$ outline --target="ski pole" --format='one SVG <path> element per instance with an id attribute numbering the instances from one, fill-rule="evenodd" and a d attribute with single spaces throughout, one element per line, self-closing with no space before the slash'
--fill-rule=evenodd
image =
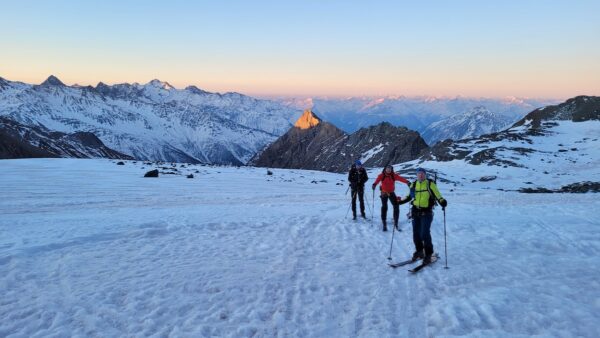
<path id="1" fill-rule="evenodd" d="M 391 257 L 393 244 L 394 239 L 395 229 L 396 228 L 395 224 L 391 227 L 393 227 L 392 236 L 390 247 L 390 251 L 389 253 L 388 260 L 390 260 L 393 258 Z"/>
<path id="2" fill-rule="evenodd" d="M 445 269 L 448 269 L 448 263 L 447 248 L 446 231 L 446 217 L 445 208 L 443 208 L 444 222 L 444 235 L 445 253 L 445 257 L 446 262 Z"/>
<path id="3" fill-rule="evenodd" d="M 368 208 L 369 212 L 373 213 L 373 211 L 371 205 L 368 204 L 368 200 L 366 200 L 365 203 L 367 206 L 367 210 Z M 364 189 L 363 191 L 363 202 L 364 200 Z"/>
<path id="4" fill-rule="evenodd" d="M 352 203 L 356 195 L 356 190 L 352 195 L 352 200 L 350 201 L 350 205 L 348 207 L 347 212 L 345 216 L 346 219 L 350 210 L 350 208 L 352 205 Z"/>
<path id="5" fill-rule="evenodd" d="M 372 207 L 372 214 L 371 223 L 373 226 L 374 212 L 374 199 L 375 189 L 373 189 Z"/>
<path id="6" fill-rule="evenodd" d="M 388 258 L 388 260 L 392 260 L 391 254 L 392 252 L 393 243 L 395 231 L 395 227 L 393 227 L 392 237 L 390 247 L 390 252 Z"/>

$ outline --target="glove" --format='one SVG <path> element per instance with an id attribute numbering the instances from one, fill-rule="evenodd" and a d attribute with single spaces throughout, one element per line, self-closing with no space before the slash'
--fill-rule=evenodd
<path id="1" fill-rule="evenodd" d="M 444 199 L 440 199 L 439 204 L 443 207 L 441 208 L 446 208 L 447 204 L 447 201 Z"/>
<path id="2" fill-rule="evenodd" d="M 402 205 L 410 201 L 410 198 L 402 199 L 401 197 L 397 197 L 397 201 L 399 205 Z"/>
<path id="3" fill-rule="evenodd" d="M 410 189 L 411 183 L 411 182 L 409 180 L 406 184 Z"/>
<path id="4" fill-rule="evenodd" d="M 375 190 L 376 186 L 376 184 L 373 184 L 372 187 L 373 190 Z"/>

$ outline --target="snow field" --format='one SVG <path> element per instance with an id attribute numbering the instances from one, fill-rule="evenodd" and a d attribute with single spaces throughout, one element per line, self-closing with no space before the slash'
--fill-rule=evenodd
<path id="1" fill-rule="evenodd" d="M 453 189 L 440 183 L 440 190 L 449 202 L 447 217 L 449 269 L 444 269 L 443 214 L 437 210 L 432 227 L 433 244 L 442 259 L 414 276 L 406 268 L 390 269 L 387 264 L 391 233 L 380 232 L 379 201 L 375 200 L 375 224 L 344 218 L 351 198 L 345 194 L 345 175 L 296 170 L 274 170 L 274 176 L 266 176 L 266 169 L 189 166 L 178 170 L 196 175 L 192 180 L 179 175 L 162 175 L 157 179 L 141 178 L 151 168 L 140 162 L 118 166 L 107 160 L 40 159 L 0 161 L 0 184 L 6 194 L 0 202 L 0 337 L 115 337 L 119 336 L 184 337 L 456 337 L 598 336 L 600 301 L 598 259 L 600 236 L 595 212 L 600 206 L 595 194 L 524 194 L 467 188 Z M 411 230 L 406 221 L 407 206 L 401 206 L 401 232 L 395 234 L 393 260 L 405 260 L 413 251 Z M 398 195 L 406 193 L 404 185 L 397 184 Z M 365 199 L 371 204 L 371 190 L 366 188 Z"/>

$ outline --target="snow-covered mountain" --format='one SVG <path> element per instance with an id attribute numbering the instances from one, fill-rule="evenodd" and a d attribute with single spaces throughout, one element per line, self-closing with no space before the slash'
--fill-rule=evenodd
<path id="1" fill-rule="evenodd" d="M 600 97 L 590 96 L 580 96 L 568 100 L 563 103 L 534 110 L 508 129 L 474 138 L 456 141 L 446 140 L 438 143 L 426 151 L 419 159 L 399 165 L 400 171 L 411 175 L 416 167 L 424 167 L 440 173 L 441 180 L 458 186 L 505 190 L 518 190 L 524 192 L 573 192 L 600 191 L 600 111 Z"/>
<path id="2" fill-rule="evenodd" d="M 0 78 L 0 114 L 26 125 L 40 125 L 51 130 L 67 133 L 82 131 L 93 133 L 111 148 L 139 159 L 197 163 L 201 162 L 223 164 L 245 164 L 256 152 L 288 130 L 292 123 L 300 114 L 296 110 L 268 100 L 260 100 L 237 93 L 209 93 L 192 85 L 180 91 L 166 82 L 153 80 L 146 84 L 128 83 L 112 85 L 100 83 L 96 86 L 67 86 L 54 76 L 50 77 L 40 85 L 32 85 L 19 82 L 13 82 Z"/>
<path id="3" fill-rule="evenodd" d="M 506 116 L 493 113 L 483 106 L 478 106 L 462 114 L 453 115 L 431 124 L 420 133 L 429 145 L 432 145 L 439 141 L 447 139 L 457 140 L 476 137 L 481 135 L 503 130 L 516 120 Z"/>
<path id="4" fill-rule="evenodd" d="M 427 127 L 433 123 L 457 114 L 462 114 L 477 107 L 483 107 L 497 115 L 507 117 L 513 121 L 520 119 L 527 113 L 537 108 L 560 102 L 558 100 L 546 99 L 536 99 L 509 97 L 504 98 L 428 97 L 384 96 L 380 97 L 322 98 L 293 98 L 279 99 L 282 103 L 296 109 L 311 109 L 325 120 L 330 122 L 346 132 L 353 132 L 361 128 L 377 124 L 385 121 L 397 126 L 403 126 L 422 133 Z"/>
<path id="5" fill-rule="evenodd" d="M 133 158 L 108 148 L 94 134 L 87 132 L 76 132 L 69 134 L 49 130 L 41 126 L 36 126 L 24 125 L 4 116 L 0 116 L 0 159 L 40 157 L 59 157 L 92 158 L 131 159 Z"/>

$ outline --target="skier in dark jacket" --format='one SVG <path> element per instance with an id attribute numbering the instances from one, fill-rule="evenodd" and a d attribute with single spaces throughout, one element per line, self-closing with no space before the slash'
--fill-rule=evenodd
<path id="1" fill-rule="evenodd" d="M 366 170 L 362 166 L 361 160 L 356 160 L 354 164 L 351 167 L 348 176 L 348 180 L 350 184 L 352 196 L 352 204 L 353 220 L 356 220 L 357 213 L 356 212 L 356 197 L 358 197 L 360 204 L 360 209 L 362 218 L 366 218 L 365 212 L 364 199 L 364 183 L 368 180 L 368 176 Z"/>
<path id="2" fill-rule="evenodd" d="M 433 219 L 433 209 L 436 200 L 444 210 L 447 205 L 447 202 L 440 193 L 435 183 L 426 177 L 426 171 L 421 168 L 417 168 L 417 180 L 410 185 L 410 194 L 403 199 L 399 199 L 399 204 L 403 204 L 412 200 L 411 207 L 411 211 L 413 230 L 413 240 L 415 247 L 415 251 L 411 260 L 416 260 L 420 258 L 424 258 L 424 263 L 430 263 L 434 251 L 430 231 L 431 224 Z"/>
<path id="3" fill-rule="evenodd" d="M 383 224 L 383 231 L 387 231 L 387 225 L 386 221 L 387 213 L 387 202 L 389 200 L 393 207 L 394 226 L 398 230 L 399 210 L 399 206 L 395 192 L 395 182 L 399 181 L 408 185 L 411 183 L 401 176 L 395 173 L 392 166 L 388 164 L 384 169 L 382 173 L 378 175 L 377 180 L 372 184 L 372 189 L 375 190 L 377 184 L 381 182 L 381 193 L 380 197 L 382 202 L 381 212 L 381 216 Z"/>

